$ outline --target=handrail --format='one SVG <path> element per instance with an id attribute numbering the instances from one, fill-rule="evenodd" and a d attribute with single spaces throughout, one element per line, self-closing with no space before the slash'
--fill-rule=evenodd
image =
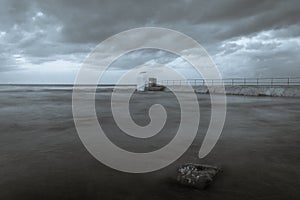
<path id="1" fill-rule="evenodd" d="M 208 85 L 212 86 L 223 85 L 228 86 L 226 85 L 237 86 L 287 86 L 300 85 L 300 77 L 272 77 L 268 78 L 264 77 L 265 78 L 235 78 L 213 79 L 197 79 L 175 80 L 163 80 L 159 82 L 160 84 L 165 85 L 181 86 L 188 85 L 188 84 L 194 86 L 208 86 Z"/>

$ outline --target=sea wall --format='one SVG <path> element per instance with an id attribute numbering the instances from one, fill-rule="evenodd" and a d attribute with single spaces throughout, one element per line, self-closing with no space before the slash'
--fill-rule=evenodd
<path id="1" fill-rule="evenodd" d="M 231 95 L 237 95 L 256 96 L 267 96 L 296 97 L 300 97 L 300 86 L 264 86 L 261 85 L 257 86 L 225 86 L 225 88 L 226 94 Z M 194 88 L 195 92 L 200 93 L 214 93 L 218 94 L 222 91 L 220 86 L 211 86 L 211 90 L 209 92 L 207 87 L 205 86 L 194 86 Z M 187 87 L 183 86 L 172 86 L 173 89 L 177 91 L 187 91 Z"/>

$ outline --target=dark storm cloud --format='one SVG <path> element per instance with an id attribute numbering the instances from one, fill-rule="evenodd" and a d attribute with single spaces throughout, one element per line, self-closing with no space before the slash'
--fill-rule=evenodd
<path id="1" fill-rule="evenodd" d="M 299 23 L 300 15 L 299 8 L 299 1 L 275 1 L 271 0 L 259 1 L 248 0 L 210 1 L 200 1 L 196 0 L 178 1 L 171 0 L 167 1 L 141 1 L 134 0 L 113 2 L 111 1 L 93 1 L 89 2 L 76 0 L 75 1 L 65 0 L 60 1 L 38 1 L 38 6 L 42 11 L 50 16 L 54 16 L 63 23 L 62 35 L 65 41 L 74 42 L 98 42 L 111 35 L 130 28 L 150 25 L 161 25 L 165 27 L 174 28 L 192 35 L 203 42 L 210 41 L 218 39 L 223 40 L 242 35 L 249 34 L 264 30 L 285 28 L 291 25 Z"/>
<path id="2" fill-rule="evenodd" d="M 243 75 L 242 71 L 250 70 L 253 75 L 261 74 L 262 69 L 267 73 L 273 73 L 275 69 L 282 73 L 278 66 L 288 63 L 287 70 L 291 73 L 298 70 L 299 60 L 296 55 L 299 51 L 300 23 L 300 2 L 296 0 L 279 1 L 269 0 L 244 0 L 210 1 L 188 0 L 179 1 L 169 0 L 162 1 L 158 0 L 135 0 L 113 1 L 109 0 L 95 1 L 69 0 L 51 0 L 47 1 L 29 0 L 20 1 L 16 0 L 1 0 L 0 13 L 0 47 L 1 53 L 0 58 L 1 62 L 0 71 L 16 70 L 26 64 L 37 64 L 59 59 L 73 61 L 79 63 L 91 50 L 97 44 L 106 38 L 121 31 L 142 26 L 160 26 L 177 30 L 187 34 L 204 45 L 220 67 L 222 72 L 226 75 Z M 148 52 L 143 57 L 147 63 L 151 59 Z M 236 68 L 232 74 L 232 66 Z M 244 38 L 253 38 L 250 41 Z M 263 33 L 268 33 L 266 37 Z"/>

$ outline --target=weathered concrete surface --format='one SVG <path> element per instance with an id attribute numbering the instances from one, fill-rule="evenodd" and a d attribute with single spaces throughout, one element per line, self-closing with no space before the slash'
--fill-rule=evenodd
<path id="1" fill-rule="evenodd" d="M 235 95 L 239 95 L 258 96 L 271 96 L 292 97 L 300 97 L 300 86 L 225 86 L 226 94 Z M 195 88 L 196 91 L 200 93 L 207 93 L 208 91 L 206 87 L 199 86 Z M 217 86 L 213 86 L 211 92 L 212 93 L 220 93 L 220 87 Z"/>
<path id="2" fill-rule="evenodd" d="M 257 86 L 225 86 L 226 94 L 233 95 L 237 95 L 256 96 L 269 96 L 290 97 L 300 97 L 300 86 L 264 86 L 261 85 Z M 209 92 L 207 87 L 205 86 L 194 86 L 194 90 L 198 93 L 205 94 Z M 220 86 L 211 86 L 211 93 L 215 93 L 218 94 L 222 91 Z M 173 88 L 177 91 L 185 91 L 188 89 L 184 86 L 169 86 Z"/>
<path id="3" fill-rule="evenodd" d="M 295 200 L 300 198 L 300 127 L 299 123 L 300 115 L 300 98 L 283 98 L 232 96 L 228 96 L 228 111 L 224 130 L 219 141 L 213 150 L 205 159 L 199 160 L 197 155 L 210 118 L 210 110 L 209 95 L 198 94 L 201 113 L 201 118 L 198 136 L 189 150 L 175 163 L 162 170 L 147 174 L 129 174 L 116 171 L 105 166 L 94 159 L 83 146 L 77 135 L 72 118 L 71 105 L 71 92 L 66 90 L 48 91 L 40 91 L 10 92 L 1 92 L 0 105 L 0 142 L 0 199 L 10 200 L 15 199 L 31 200 L 40 199 L 72 199 L 76 200 L 89 199 L 170 199 L 174 200 L 181 199 L 220 199 L 224 200 L 229 199 L 284 199 Z M 138 94 L 134 95 L 130 106 L 134 120 L 141 125 L 149 122 L 147 110 L 151 104 L 161 103 L 166 107 L 169 117 L 165 130 L 147 141 L 132 138 L 124 134 L 116 127 L 109 111 L 109 92 L 97 94 L 97 109 L 101 121 L 110 138 L 121 147 L 132 151 L 145 152 L 162 147 L 170 141 L 176 132 L 180 119 L 179 114 L 178 103 L 171 93 L 159 92 Z M 217 180 L 205 191 L 192 190 L 188 188 L 179 187 L 171 177 L 176 177 L 176 168 L 186 162 L 205 163 L 222 167 L 223 172 L 218 175 Z"/>

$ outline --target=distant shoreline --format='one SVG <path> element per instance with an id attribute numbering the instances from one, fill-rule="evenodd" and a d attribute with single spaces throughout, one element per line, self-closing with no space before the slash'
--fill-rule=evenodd
<path id="1" fill-rule="evenodd" d="M 28 86 L 26 87 L 31 86 L 36 86 L 34 87 L 39 86 L 43 87 L 46 86 L 44 87 L 51 86 L 55 86 L 59 87 L 60 86 L 64 87 L 68 86 L 71 87 L 75 86 L 79 87 L 83 86 L 81 87 L 93 86 L 102 87 L 106 87 L 123 86 L 136 86 L 136 84 L 96 84 L 98 85 L 92 84 L 78 84 L 80 85 L 76 84 L 0 84 L 0 86 Z"/>

